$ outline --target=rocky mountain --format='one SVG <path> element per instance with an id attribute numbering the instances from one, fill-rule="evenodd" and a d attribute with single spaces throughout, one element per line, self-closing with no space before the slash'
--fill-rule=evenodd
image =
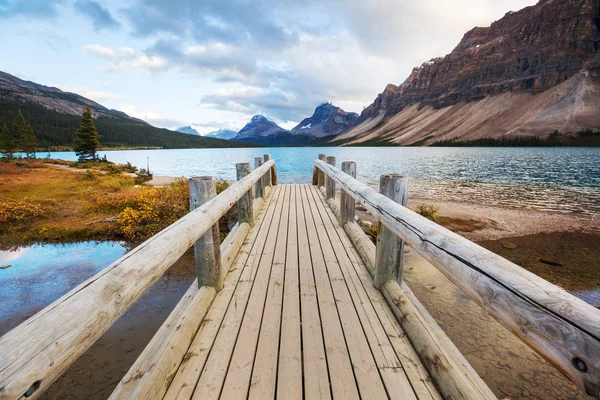
<path id="1" fill-rule="evenodd" d="M 254 115 L 251 119 L 237 134 L 234 139 L 235 141 L 242 142 L 252 143 L 270 146 L 292 146 L 305 145 L 315 139 L 311 136 L 300 134 L 293 134 L 289 131 L 280 127 L 274 122 L 261 115 Z"/>
<path id="2" fill-rule="evenodd" d="M 219 129 L 218 131 L 211 132 L 203 136 L 208 137 L 217 138 L 226 140 L 230 140 L 234 138 L 237 134 L 237 132 L 232 130 L 223 129 Z"/>
<path id="3" fill-rule="evenodd" d="M 358 114 L 354 113 L 349 113 L 329 103 L 325 103 L 318 106 L 315 110 L 312 116 L 303 120 L 295 127 L 290 131 L 295 134 L 307 135 L 316 138 L 321 138 L 329 136 L 336 135 L 345 130 L 349 127 L 354 125 L 358 119 Z"/>
<path id="4" fill-rule="evenodd" d="M 75 93 L 65 92 L 55 87 L 46 86 L 29 81 L 26 81 L 4 72 L 0 71 L 0 98 L 9 101 L 19 101 L 39 105 L 49 110 L 57 112 L 61 114 L 76 115 L 81 115 L 85 106 L 88 105 L 92 111 L 93 117 L 104 117 L 124 119 L 148 125 L 146 121 L 131 117 L 121 111 L 108 109 L 100 104 Z"/>
<path id="5" fill-rule="evenodd" d="M 414 69 L 406 81 L 400 85 L 389 84 L 361 114 L 356 125 L 337 136 L 336 141 L 353 143 L 390 141 L 399 144 L 429 144 L 436 140 L 456 138 L 462 140 L 489 137 L 528 135 L 545 136 L 556 130 L 567 132 L 600 127 L 600 60 L 598 54 L 600 39 L 600 2 L 596 0 L 540 0 L 538 4 L 508 14 L 488 27 L 477 27 L 466 33 L 461 41 L 452 52 L 444 57 L 433 59 Z"/>
<path id="6" fill-rule="evenodd" d="M 198 131 L 193 128 L 190 126 L 185 126 L 183 127 L 177 128 L 176 131 L 182 133 L 193 135 L 199 135 Z"/>

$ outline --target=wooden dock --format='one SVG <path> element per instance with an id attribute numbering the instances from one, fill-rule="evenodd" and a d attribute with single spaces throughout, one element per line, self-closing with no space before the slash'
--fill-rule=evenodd
<path id="1" fill-rule="evenodd" d="M 256 159 L 254 172 L 248 164 L 237 164 L 238 182 L 217 197 L 212 178 L 190 179 L 191 212 L 0 339 L 0 399 L 36 398 L 84 352 L 192 245 L 196 254 L 198 277 L 115 390 L 110 399 L 492 399 L 496 398 L 402 280 L 404 246 L 409 244 L 494 316 L 592 396 L 600 397 L 600 311 L 524 270 L 406 209 L 407 178 L 399 175 L 382 175 L 380 194 L 355 180 L 356 164 L 347 161 L 338 170 L 332 157 L 316 160 L 313 184 L 277 185 L 275 162 L 268 157 Z M 356 199 L 369 208 L 380 220 L 377 246 L 370 241 L 354 221 Z M 240 220 L 222 244 L 219 239 L 218 219 L 236 203 Z M 336 198 L 335 184 L 342 188 L 340 202 Z"/>

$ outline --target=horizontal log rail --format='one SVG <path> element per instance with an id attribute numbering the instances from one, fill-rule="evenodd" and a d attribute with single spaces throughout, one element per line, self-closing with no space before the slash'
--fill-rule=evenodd
<path id="1" fill-rule="evenodd" d="M 136 302 L 156 280 L 193 245 L 218 222 L 223 215 L 243 197 L 248 197 L 257 181 L 264 182 L 263 177 L 268 174 L 272 180 L 275 175 L 275 160 L 269 160 L 233 184 L 219 195 L 208 200 L 179 220 L 152 237 L 0 338 L 0 399 L 8 400 L 39 397 L 48 386 L 53 382 Z M 234 233 L 231 242 L 241 243 L 240 235 L 248 232 L 248 223 L 244 222 Z M 229 254 L 234 245 L 227 243 L 224 247 L 224 266 L 229 267 L 233 258 Z"/>
<path id="2" fill-rule="evenodd" d="M 503 258 L 417 214 L 364 184 L 336 167 L 318 159 L 314 161 L 315 168 L 339 185 L 348 196 L 360 202 L 379 219 L 384 226 L 411 246 L 451 281 L 504 326 L 556 367 L 589 395 L 600 398 L 600 311 L 555 285 Z M 324 182 L 317 175 L 315 181 Z"/>

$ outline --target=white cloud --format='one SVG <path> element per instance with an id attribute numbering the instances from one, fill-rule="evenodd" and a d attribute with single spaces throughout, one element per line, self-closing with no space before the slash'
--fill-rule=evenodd
<path id="1" fill-rule="evenodd" d="M 116 58 L 116 54 L 113 49 L 96 44 L 89 44 L 83 46 L 83 54 L 91 54 L 99 56 L 103 58 L 111 60 Z"/>
<path id="2" fill-rule="evenodd" d="M 132 65 L 133 67 L 150 71 L 155 70 L 160 70 L 166 68 L 168 63 L 166 59 L 158 56 L 151 56 L 149 57 L 145 55 L 137 56 Z"/>
<path id="3" fill-rule="evenodd" d="M 174 119 L 169 118 L 161 115 L 152 111 L 146 111 L 138 110 L 136 106 L 132 104 L 119 104 L 118 109 L 132 117 L 144 120 L 154 126 L 171 129 L 175 129 L 182 126 L 187 125 L 181 121 Z"/>
<path id="4" fill-rule="evenodd" d="M 97 91 L 91 90 L 85 87 L 78 87 L 59 85 L 54 85 L 64 91 L 78 94 L 82 96 L 100 103 L 107 101 L 118 99 L 119 95 L 114 94 L 101 91 Z"/>
<path id="5" fill-rule="evenodd" d="M 120 58 L 125 59 L 133 58 L 136 54 L 136 52 L 134 49 L 127 47 L 120 47 L 118 50 L 118 54 Z"/>

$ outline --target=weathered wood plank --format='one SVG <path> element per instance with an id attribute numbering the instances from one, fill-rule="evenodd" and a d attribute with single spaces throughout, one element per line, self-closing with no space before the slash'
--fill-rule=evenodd
<path id="1" fill-rule="evenodd" d="M 216 297 L 205 319 L 202 323 L 199 331 L 189 348 L 165 396 L 167 400 L 180 399 L 191 399 L 210 352 L 213 348 L 217 335 L 221 329 L 227 330 L 231 327 L 224 320 L 225 313 L 231 308 L 238 308 L 237 300 L 241 303 L 243 296 L 234 297 L 234 293 L 239 289 L 242 294 L 251 283 L 254 263 L 260 259 L 265 239 L 272 221 L 273 214 L 272 210 L 276 203 L 278 195 L 277 189 L 268 200 L 266 205 L 257 215 L 256 223 L 241 249 L 232 269 L 226 278 L 224 288 Z"/>
<path id="2" fill-rule="evenodd" d="M 392 231 L 404 240 L 502 324 L 559 369 L 581 388 L 593 396 L 600 397 L 600 316 L 600 311 L 563 290 L 503 258 L 401 206 L 367 186 L 355 180 L 336 168 L 318 160 L 314 164 L 346 189 L 351 196 L 360 201 L 376 215 Z"/>
<path id="3" fill-rule="evenodd" d="M 276 241 L 275 251 L 272 261 L 271 273 L 269 280 L 260 329 L 257 333 L 258 341 L 251 378 L 248 398 L 260 400 L 275 397 L 279 354 L 285 272 L 286 254 L 288 242 L 288 229 L 291 205 L 290 199 L 292 189 L 289 185 L 285 185 L 284 204 Z M 249 338 L 245 335 L 244 342 L 237 341 L 245 347 Z M 249 391 L 246 387 L 237 394 L 242 395 Z M 236 393 L 230 393 L 231 396 L 236 396 Z M 251 371 L 245 370 L 244 374 Z"/>
<path id="4" fill-rule="evenodd" d="M 344 235 L 344 229 L 335 223 L 338 219 L 333 210 L 325 206 L 322 208 L 326 210 L 331 222 L 335 228 L 353 268 L 355 273 L 348 273 L 359 294 L 361 285 L 366 294 L 392 347 L 407 375 L 415 393 L 419 399 L 432 399 L 441 400 L 441 396 L 432 381 L 401 327 L 389 308 L 382 294 L 374 288 L 371 275 L 348 235 Z M 375 258 L 375 246 L 367 239 L 370 244 L 371 264 Z M 326 202 L 323 196 L 315 192 L 322 203 Z M 389 351 L 384 351 L 385 356 L 389 358 Z M 360 230 L 361 234 L 364 238 L 368 237 Z M 367 301 L 362 304 L 366 307 Z M 388 392 L 394 391 L 388 388 Z M 350 226 L 349 222 L 346 227 Z"/>
<path id="5" fill-rule="evenodd" d="M 263 179 L 264 183 L 263 182 L 264 187 L 270 186 L 272 185 L 271 170 L 270 170 L 264 175 Z M 264 162 L 266 162 L 272 159 L 271 155 L 269 154 L 264 154 L 263 159 Z"/>
<path id="6" fill-rule="evenodd" d="M 307 226 L 311 258 L 317 294 L 321 321 L 329 371 L 331 388 L 334 398 L 353 399 L 360 398 L 348 349 L 344 339 L 344 335 L 333 292 L 325 263 L 325 259 L 319 239 L 314 233 L 317 228 L 311 212 L 311 204 L 308 199 L 306 187 L 302 187 L 301 194 L 305 212 L 305 217 Z"/>
<path id="7" fill-rule="evenodd" d="M 303 218 L 303 215 L 298 216 L 297 210 L 299 200 L 296 185 L 292 185 L 289 206 L 289 214 L 288 237 L 285 262 L 285 271 L 283 305 L 281 320 L 281 329 L 279 359 L 279 364 L 277 376 L 277 399 L 301 400 L 303 396 L 302 373 L 302 351 L 300 305 L 299 274 L 299 260 L 298 218 Z"/>
<path id="8" fill-rule="evenodd" d="M 300 292 L 301 303 L 303 375 L 305 395 L 306 399 L 331 399 L 330 380 L 320 315 L 314 274 L 312 266 L 311 252 L 308 238 L 310 234 L 307 227 L 306 214 L 310 212 L 302 197 L 302 190 L 300 185 L 295 188 L 296 194 L 296 207 L 298 218 L 298 241 Z"/>
<path id="9" fill-rule="evenodd" d="M 244 243 L 251 228 L 248 223 L 243 223 L 241 224 L 237 223 L 224 240 L 220 247 L 222 272 L 224 277 L 226 277 L 235 260 L 240 249 Z"/>
<path id="10" fill-rule="evenodd" d="M 227 212 L 274 163 L 273 159 L 235 184 L 222 193 L 157 234 L 91 278 L 87 280 L 0 338 L 0 399 L 18 399 L 31 389 L 31 399 L 36 398 L 84 352 L 124 313 L 135 303 L 150 286 Z"/>
<path id="11" fill-rule="evenodd" d="M 232 344 L 232 352 L 227 371 L 222 370 L 223 360 L 216 360 L 219 364 L 212 369 L 221 368 L 216 375 L 215 384 L 219 379 L 224 378 L 221 393 L 215 390 L 204 390 L 202 383 L 204 374 L 208 373 L 211 367 L 207 366 L 200 380 L 197 391 L 193 394 L 195 399 L 202 399 L 220 397 L 228 400 L 247 396 L 251 378 L 253 362 L 255 357 L 269 281 L 273 265 L 273 261 L 283 212 L 285 208 L 285 193 L 286 187 L 280 185 L 281 193 L 277 202 L 270 231 L 266 238 L 248 301 L 242 314 L 241 323 L 236 342 Z M 222 375 L 226 372 L 226 377 Z"/>
<path id="12" fill-rule="evenodd" d="M 215 288 L 205 287 L 198 288 L 198 283 L 194 282 L 132 366 L 110 396 L 110 400 L 123 399 L 162 399 L 194 337 L 216 294 Z"/>
<path id="13" fill-rule="evenodd" d="M 321 244 L 326 270 L 317 272 L 328 276 L 343 330 L 343 337 L 346 341 L 349 354 L 351 359 L 355 378 L 362 398 L 387 399 L 386 391 L 366 336 L 374 336 L 367 317 L 362 320 L 350 294 L 341 264 L 348 262 L 345 252 L 334 253 L 334 245 L 342 252 L 341 246 L 337 246 L 339 239 L 331 222 L 322 218 L 321 212 L 325 211 L 322 204 L 318 204 L 314 197 L 314 192 L 311 187 L 305 186 L 307 194 L 309 205 L 315 225 L 317 236 Z M 376 347 L 377 356 L 382 356 L 380 347 Z M 360 314 L 365 314 L 359 303 Z M 410 385 L 405 377 L 405 382 L 410 389 Z M 393 366 L 400 366 L 398 362 Z M 342 336 L 338 340 L 342 340 Z"/>

